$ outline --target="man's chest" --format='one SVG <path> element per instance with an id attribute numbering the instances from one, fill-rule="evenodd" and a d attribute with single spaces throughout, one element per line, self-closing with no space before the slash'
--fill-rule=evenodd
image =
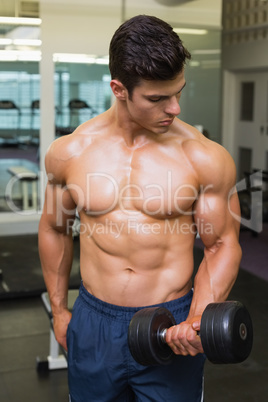
<path id="1" fill-rule="evenodd" d="M 198 185 L 195 173 L 185 156 L 179 149 L 174 150 L 163 147 L 147 147 L 130 152 L 125 152 L 120 149 L 99 150 L 90 155 L 90 157 L 78 160 L 73 164 L 67 185 L 72 196 L 79 209 L 93 215 L 102 215 L 117 210 L 127 214 L 141 213 L 158 218 L 172 217 L 188 213 L 198 196 Z"/>

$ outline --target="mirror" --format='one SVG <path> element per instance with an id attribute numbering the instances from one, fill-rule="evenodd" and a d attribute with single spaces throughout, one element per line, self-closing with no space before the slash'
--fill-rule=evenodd
<path id="1" fill-rule="evenodd" d="M 15 18 L 2 17 L 0 27 L 0 43 L 1 47 L 0 54 L 0 213 L 36 210 L 38 201 L 37 191 L 39 164 L 39 138 L 40 118 L 38 105 L 40 97 L 40 84 L 39 63 L 41 55 L 40 48 L 40 19 L 23 19 L 23 23 Z"/>
<path id="2" fill-rule="evenodd" d="M 207 33 L 202 35 L 186 34 L 179 34 L 185 46 L 190 52 L 192 56 L 191 60 L 187 64 L 185 74 L 187 84 L 184 90 L 180 101 L 181 109 L 181 113 L 180 118 L 189 124 L 195 126 L 199 126 L 198 128 L 213 141 L 221 142 L 221 73 L 222 69 L 221 64 L 221 30 L 207 30 Z"/>
<path id="3" fill-rule="evenodd" d="M 72 132 L 77 126 L 95 116 L 102 113 L 110 107 L 111 103 L 110 74 L 106 59 L 106 64 L 93 64 L 77 63 L 55 62 L 55 69 L 54 84 L 55 92 L 55 132 L 56 136 L 65 135 Z"/>
<path id="4" fill-rule="evenodd" d="M 39 166 L 39 140 L 40 118 L 39 110 L 40 88 L 40 79 L 38 62 L 27 62 L 15 61 L 13 62 L 0 62 L 0 176 L 0 212 L 16 212 L 22 210 L 34 208 L 37 209 L 36 196 L 32 197 L 32 192 L 36 193 L 37 177 Z"/>

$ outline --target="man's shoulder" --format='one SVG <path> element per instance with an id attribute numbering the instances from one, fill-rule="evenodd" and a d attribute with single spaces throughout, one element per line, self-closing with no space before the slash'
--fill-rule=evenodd
<path id="1" fill-rule="evenodd" d="M 195 159 L 197 152 L 201 158 L 204 154 L 207 156 L 213 156 L 215 152 L 227 152 L 221 145 L 209 139 L 200 132 L 196 127 L 184 122 L 179 120 L 177 125 L 177 129 L 178 139 L 180 142 L 184 151 L 191 160 L 192 156 Z"/>
<path id="2" fill-rule="evenodd" d="M 58 138 L 53 141 L 48 150 L 47 154 L 51 157 L 59 157 L 63 161 L 70 160 L 70 158 L 77 156 L 85 150 L 89 146 L 98 138 L 102 135 L 102 129 L 101 127 L 103 119 L 102 120 L 100 115 L 94 118 L 85 122 L 80 125 L 71 133 Z"/>
<path id="3" fill-rule="evenodd" d="M 82 150 L 82 144 L 81 137 L 78 133 L 77 135 L 76 130 L 73 133 L 60 137 L 54 140 L 51 144 L 47 151 L 46 156 L 46 161 L 50 161 L 53 162 L 54 160 L 60 163 L 65 163 L 68 161 Z"/>
<path id="4" fill-rule="evenodd" d="M 184 125 L 185 134 L 182 143 L 183 150 L 188 160 L 195 171 L 201 184 L 205 184 L 209 183 L 214 184 L 218 183 L 220 185 L 224 182 L 235 182 L 236 174 L 236 168 L 233 159 L 227 150 L 222 145 L 207 138 L 194 127 L 188 125 Z"/>
<path id="5" fill-rule="evenodd" d="M 57 176 L 60 178 L 66 175 L 73 162 L 78 160 L 84 153 L 89 151 L 90 146 L 95 142 L 96 138 L 98 138 L 102 135 L 100 130 L 96 127 L 96 121 L 90 120 L 78 126 L 72 133 L 58 138 L 53 141 L 47 151 L 45 160 L 46 170 L 48 174 L 51 173 L 56 177 Z"/>

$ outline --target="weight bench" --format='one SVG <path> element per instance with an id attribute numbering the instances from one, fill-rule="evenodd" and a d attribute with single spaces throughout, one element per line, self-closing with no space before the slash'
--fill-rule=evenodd
<path id="1" fill-rule="evenodd" d="M 9 168 L 8 167 L 8 172 L 18 180 L 21 182 L 22 190 L 22 192 L 23 210 L 27 210 L 32 209 L 37 210 L 38 205 L 37 198 L 37 186 L 38 174 L 27 168 L 23 166 L 14 166 Z M 31 208 L 29 202 L 28 183 L 31 182 L 32 184 L 32 203 Z"/>
<path id="2" fill-rule="evenodd" d="M 51 307 L 49 297 L 47 291 L 41 294 L 41 299 L 50 322 L 50 346 L 49 355 L 44 360 L 37 356 L 36 363 L 36 367 L 38 372 L 46 372 L 50 370 L 64 369 L 67 368 L 67 353 L 59 344 L 56 340 L 53 328 L 53 320 Z M 68 308 L 71 312 L 76 299 L 78 296 L 79 292 L 78 288 L 74 290 L 68 290 Z"/>

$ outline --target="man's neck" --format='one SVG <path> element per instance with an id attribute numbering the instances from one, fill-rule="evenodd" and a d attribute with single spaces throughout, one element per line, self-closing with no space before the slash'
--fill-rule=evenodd
<path id="1" fill-rule="evenodd" d="M 114 123 L 116 134 L 120 136 L 124 141 L 128 147 L 140 147 L 147 143 L 151 141 L 155 138 L 155 134 L 147 130 L 135 122 L 131 120 L 125 107 L 118 102 L 116 102 L 110 109 L 112 120 Z"/>

